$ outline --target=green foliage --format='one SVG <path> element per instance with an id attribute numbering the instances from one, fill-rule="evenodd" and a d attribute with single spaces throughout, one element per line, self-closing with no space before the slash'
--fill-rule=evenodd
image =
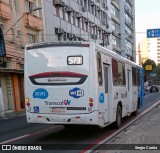
<path id="1" fill-rule="evenodd" d="M 156 68 L 154 68 L 152 72 L 158 74 L 156 75 L 160 75 L 160 64 L 158 64 Z"/>
<path id="2" fill-rule="evenodd" d="M 147 59 L 143 64 L 142 66 L 145 73 L 145 74 L 150 75 L 148 74 L 152 73 L 152 71 L 156 68 L 156 64 L 153 60 L 149 59 Z M 152 70 L 146 70 L 146 65 L 152 65 Z"/>

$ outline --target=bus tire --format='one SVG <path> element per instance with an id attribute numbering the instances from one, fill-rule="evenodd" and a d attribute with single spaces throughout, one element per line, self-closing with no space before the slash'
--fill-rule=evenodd
<path id="1" fill-rule="evenodd" d="M 136 109 L 132 114 L 134 116 L 136 116 L 138 113 L 139 101 L 137 104 L 137 108 Z"/>
<path id="2" fill-rule="evenodd" d="M 120 104 L 118 104 L 117 108 L 116 117 L 115 128 L 118 128 L 116 129 L 120 128 L 122 120 L 122 108 Z"/>

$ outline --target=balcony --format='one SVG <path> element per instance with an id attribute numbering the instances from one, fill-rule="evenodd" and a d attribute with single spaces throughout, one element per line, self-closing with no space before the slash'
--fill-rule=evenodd
<path id="1" fill-rule="evenodd" d="M 11 18 L 11 9 L 10 5 L 4 2 L 0 1 L 0 18 L 4 19 L 5 20 L 10 20 Z"/>
<path id="2" fill-rule="evenodd" d="M 39 31 L 42 31 L 43 27 L 42 19 L 38 17 L 28 13 L 24 13 L 24 23 L 25 27 Z"/>

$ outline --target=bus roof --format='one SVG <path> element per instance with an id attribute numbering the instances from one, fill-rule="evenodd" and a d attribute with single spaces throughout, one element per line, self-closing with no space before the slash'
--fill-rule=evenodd
<path id="1" fill-rule="evenodd" d="M 68 46 L 75 47 L 90 47 L 88 46 L 92 43 L 93 44 L 99 48 L 104 49 L 104 51 L 101 51 L 105 54 L 107 54 L 111 56 L 119 59 L 135 66 L 140 69 L 142 68 L 141 66 L 133 62 L 118 54 L 100 45 L 91 41 L 90 42 L 88 41 L 57 41 L 53 42 L 46 42 L 38 43 L 28 44 L 25 46 L 25 50 L 29 50 L 42 48 L 49 47 L 59 47 L 57 46 L 61 47 L 59 46 L 64 47 Z M 107 49 L 107 53 L 105 50 Z"/>

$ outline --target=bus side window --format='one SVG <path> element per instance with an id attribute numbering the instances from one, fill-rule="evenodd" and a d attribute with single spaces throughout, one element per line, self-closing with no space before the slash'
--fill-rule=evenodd
<path id="1" fill-rule="evenodd" d="M 98 77 L 98 81 L 100 86 L 104 85 L 103 84 L 102 70 L 102 64 L 101 59 L 101 55 L 98 51 L 97 53 L 97 65 Z"/>
<path id="2" fill-rule="evenodd" d="M 137 85 L 137 79 L 136 68 L 132 67 L 132 83 L 133 85 Z"/>
<path id="3" fill-rule="evenodd" d="M 125 64 L 121 62 L 118 62 L 118 75 L 119 79 L 118 77 L 119 81 L 119 85 L 126 85 L 126 81 L 125 72 Z"/>
<path id="4" fill-rule="evenodd" d="M 112 73 L 113 81 L 113 85 L 119 85 L 118 74 L 118 65 L 117 60 L 113 59 L 112 60 Z"/>
<path id="5" fill-rule="evenodd" d="M 138 68 L 137 71 L 137 86 L 140 86 L 140 74 Z"/>

